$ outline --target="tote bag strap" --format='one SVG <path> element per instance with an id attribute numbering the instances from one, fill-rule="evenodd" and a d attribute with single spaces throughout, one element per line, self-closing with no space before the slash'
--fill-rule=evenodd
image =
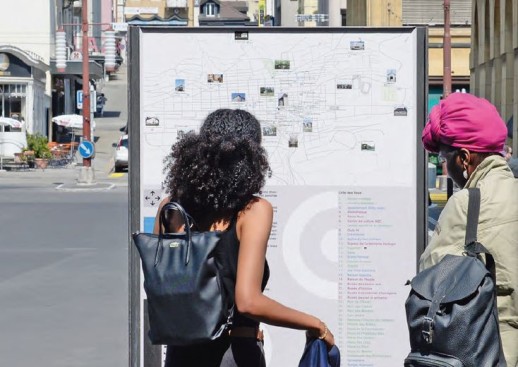
<path id="1" fill-rule="evenodd" d="M 186 266 L 189 263 L 191 250 L 192 240 L 192 236 L 191 229 L 192 219 L 185 210 L 179 203 L 171 201 L 163 206 L 160 213 L 159 218 L 159 244 L 161 243 L 164 235 L 163 230 L 163 224 L 166 220 L 166 212 L 170 210 L 174 210 L 180 213 L 181 216 L 184 223 L 184 230 L 187 243 L 187 249 L 185 257 L 185 262 Z"/>

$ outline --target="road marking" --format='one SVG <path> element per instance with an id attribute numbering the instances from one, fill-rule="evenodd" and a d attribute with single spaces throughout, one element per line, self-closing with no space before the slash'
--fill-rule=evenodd
<path id="1" fill-rule="evenodd" d="M 124 173 L 112 173 L 108 176 L 111 178 L 119 178 L 124 176 Z"/>

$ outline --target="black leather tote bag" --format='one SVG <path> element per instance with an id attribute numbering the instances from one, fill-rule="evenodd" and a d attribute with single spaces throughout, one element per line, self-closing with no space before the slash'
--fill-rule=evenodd
<path id="1" fill-rule="evenodd" d="M 149 336 L 153 344 L 160 344 L 182 346 L 208 342 L 221 336 L 230 325 L 232 316 L 233 304 L 225 294 L 214 256 L 214 251 L 219 242 L 220 232 L 195 232 L 191 230 L 189 216 L 178 203 L 171 202 L 163 206 L 160 215 L 160 231 L 159 235 L 137 232 L 132 236 L 141 258 L 144 277 L 144 287 L 147 297 L 150 329 Z M 162 224 L 165 219 L 165 213 L 169 210 L 177 210 L 181 215 L 185 224 L 185 233 L 162 233 Z"/>
<path id="2" fill-rule="evenodd" d="M 502 349 L 500 336 L 496 300 L 495 275 L 495 262 L 489 251 L 481 244 L 477 242 L 477 230 L 480 202 L 480 193 L 478 188 L 469 190 L 468 216 L 465 243 L 465 256 L 446 255 L 439 263 L 419 273 L 411 282 L 411 290 L 405 304 L 410 338 L 411 352 L 404 362 L 404 367 L 507 367 Z M 478 258 L 481 254 L 485 254 L 486 264 Z"/>

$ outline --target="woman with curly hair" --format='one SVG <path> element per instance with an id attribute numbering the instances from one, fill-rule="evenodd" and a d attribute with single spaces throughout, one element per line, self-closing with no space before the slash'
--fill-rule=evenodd
<path id="1" fill-rule="evenodd" d="M 232 328 L 229 333 L 207 344 L 183 347 L 171 346 L 167 348 L 166 367 L 198 366 L 209 367 L 255 367 L 266 366 L 262 345 L 263 334 L 259 329 L 259 322 L 307 331 L 308 336 L 323 339 L 330 348 L 334 343 L 334 337 L 325 324 L 316 317 L 285 306 L 264 295 L 263 291 L 269 278 L 269 269 L 265 256 L 273 218 L 272 204 L 257 195 L 264 185 L 269 166 L 265 150 L 261 146 L 261 133 L 259 121 L 251 114 L 243 110 L 219 109 L 209 114 L 197 134 L 188 133 L 172 147 L 170 155 L 166 159 L 167 176 L 165 182 L 169 197 L 162 201 L 158 213 L 164 204 L 172 200 L 179 202 L 192 217 L 198 231 L 221 231 L 222 235 L 215 254 L 216 260 L 222 264 L 224 276 L 224 287 L 234 298 L 237 310 L 234 315 Z M 184 229 L 180 218 L 174 212 L 164 231 L 175 232 Z M 158 217 L 156 218 L 154 232 L 158 233 Z"/>

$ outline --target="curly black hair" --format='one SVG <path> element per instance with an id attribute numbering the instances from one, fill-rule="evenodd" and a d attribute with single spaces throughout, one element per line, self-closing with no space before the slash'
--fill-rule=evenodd
<path id="1" fill-rule="evenodd" d="M 261 129 L 258 120 L 246 110 L 218 109 L 207 116 L 198 134 L 190 132 L 172 146 L 170 154 L 165 158 L 164 172 L 167 172 L 164 185 L 172 200 L 179 202 L 195 220 L 209 217 L 220 218 L 227 218 L 243 209 L 262 188 L 265 182 L 265 175 L 269 168 L 266 152 L 261 146 Z"/>

